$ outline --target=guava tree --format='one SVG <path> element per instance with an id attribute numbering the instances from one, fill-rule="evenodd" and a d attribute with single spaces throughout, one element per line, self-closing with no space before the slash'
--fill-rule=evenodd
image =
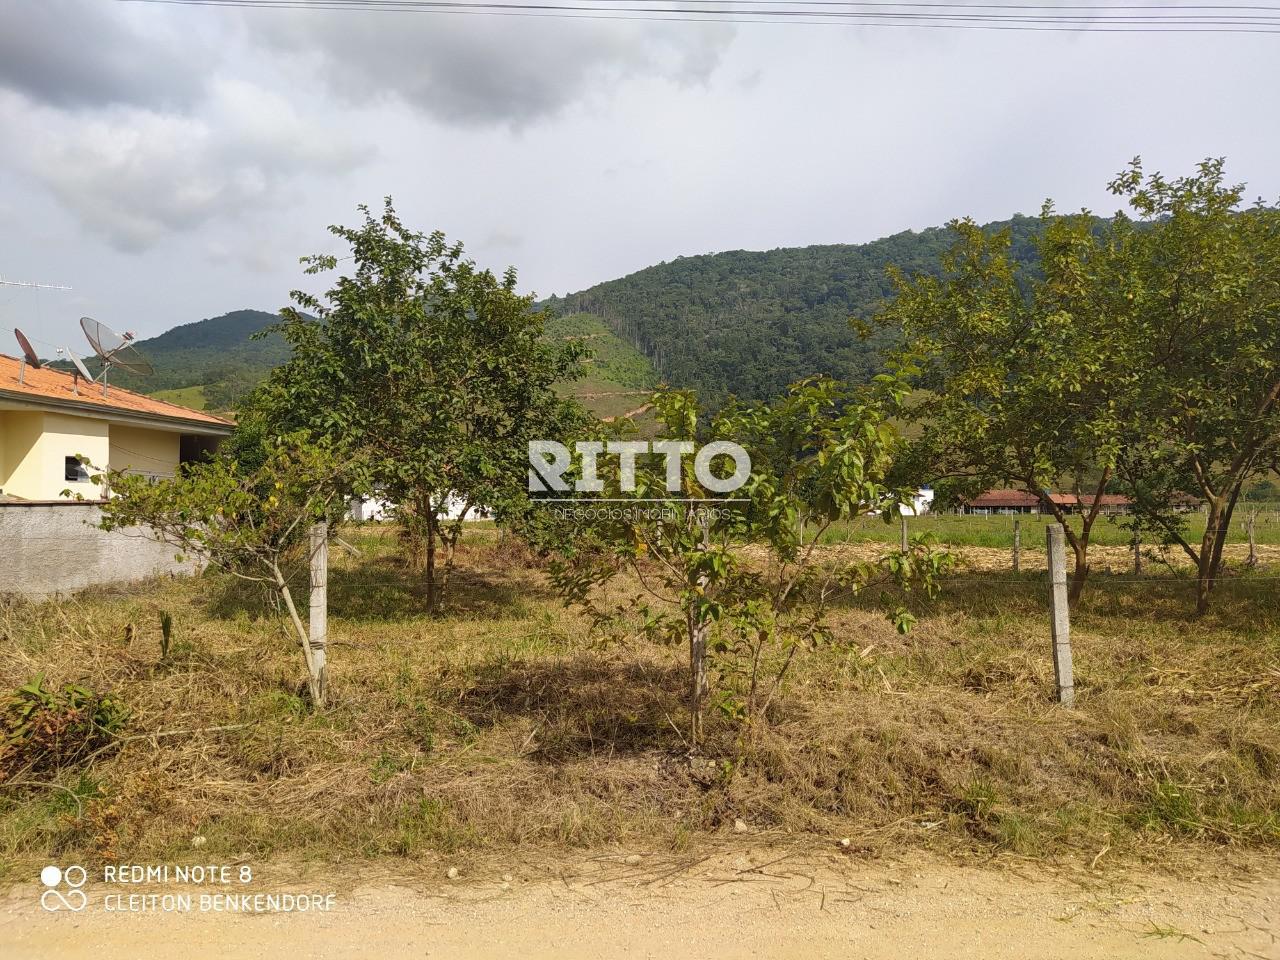
<path id="1" fill-rule="evenodd" d="M 1087 575 L 1088 541 L 1106 492 L 1125 492 L 1133 499 L 1134 524 L 1182 548 L 1197 568 L 1197 611 L 1204 612 L 1218 575 L 1235 505 L 1245 486 L 1276 468 L 1280 448 L 1280 211 L 1271 205 L 1244 206 L 1244 187 L 1226 182 L 1222 160 L 1206 160 L 1189 176 L 1173 179 L 1145 172 L 1138 159 L 1109 186 L 1130 208 L 1102 221 L 1086 213 L 1058 217 L 1047 203 L 1042 214 L 1039 273 L 1019 272 L 1009 257 L 1007 233 L 986 234 L 969 220 L 952 224 L 959 237 L 940 278 L 898 279 L 899 292 L 881 318 L 900 327 L 905 340 L 897 358 L 921 390 L 907 415 L 920 423 L 919 453 L 937 479 L 967 481 L 970 490 L 992 482 L 1013 483 L 1038 496 L 1055 486 L 1074 490 L 1080 513 L 1070 516 L 1057 502 L 1043 501 L 1063 526 L 1076 557 L 1071 596 L 1078 596 Z M 1204 502 L 1207 524 L 1197 543 L 1187 532 L 1187 503 Z"/>
<path id="2" fill-rule="evenodd" d="M 1070 597 L 1078 598 L 1087 579 L 1089 542 L 1105 497 L 1115 480 L 1116 464 L 1139 378 L 1123 322 L 1128 307 L 1122 290 L 1098 279 L 1112 273 L 1112 254 L 1091 215 L 1058 216 L 1045 204 L 1038 244 L 1041 275 L 1029 277 L 1012 257 L 1010 231 L 987 232 L 967 218 L 950 224 L 957 240 L 943 260 L 941 277 L 893 275 L 898 291 L 878 319 L 902 330 L 902 344 L 893 359 L 916 388 L 903 415 L 918 425 L 911 455 L 920 479 L 934 482 L 943 494 L 971 495 L 991 486 L 1010 486 L 1034 494 L 1062 526 L 1075 558 Z M 1048 498 L 1049 490 L 1067 489 L 1074 494 L 1075 508 Z"/>
<path id="3" fill-rule="evenodd" d="M 1197 612 L 1204 613 L 1221 570 L 1223 550 L 1237 502 L 1247 485 L 1275 471 L 1280 453 L 1280 211 L 1274 206 L 1244 205 L 1245 186 L 1227 182 L 1222 160 L 1206 160 L 1189 176 L 1169 180 L 1159 173 L 1145 174 L 1139 159 L 1110 185 L 1113 193 L 1127 200 L 1132 216 L 1118 212 L 1108 231 L 1116 262 L 1107 279 L 1125 303 L 1130 356 L 1139 383 L 1138 402 L 1119 461 L 1121 476 L 1135 501 L 1138 521 L 1184 551 L 1197 569 Z M 1198 540 L 1187 533 L 1188 500 L 1205 503 L 1205 528 Z"/>
<path id="4" fill-rule="evenodd" d="M 918 541 L 906 554 L 894 553 L 872 562 L 855 560 L 822 542 L 828 527 L 879 511 L 889 516 L 912 494 L 887 483 L 900 439 L 888 416 L 901 391 L 886 377 L 872 390 L 855 391 L 824 377 L 796 383 L 784 398 L 772 403 L 728 407 L 700 429 L 697 401 L 690 391 L 665 391 L 654 396 L 662 437 L 646 452 L 595 463 L 607 504 L 580 497 L 573 507 L 580 513 L 552 575 L 564 598 L 587 607 L 599 625 L 620 629 L 631 627 L 688 648 L 689 748 L 701 740 L 704 708 L 710 696 L 723 712 L 752 723 L 764 718 L 798 652 L 832 640 L 826 617 L 834 604 L 879 585 L 933 592 L 950 559 Z M 625 570 L 639 586 L 626 601 L 610 603 L 602 587 Z M 714 454 L 718 443 L 735 443 L 749 454 L 749 469 Z M 900 630 L 910 627 L 911 614 L 898 605 L 890 611 Z"/>
<path id="5" fill-rule="evenodd" d="M 264 425 L 267 435 L 300 431 L 312 440 L 340 444 L 360 453 L 367 464 L 373 491 L 396 506 L 398 518 L 424 548 L 427 607 L 438 611 L 465 520 L 480 508 L 493 512 L 500 522 L 527 506 L 526 449 L 529 439 L 553 438 L 580 424 L 581 408 L 553 388 L 580 375 L 581 343 L 551 343 L 544 334 L 545 312 L 533 310 L 532 297 L 518 293 L 513 269 L 498 277 L 465 258 L 461 244 L 447 242 L 443 234 L 415 232 L 402 223 L 388 198 L 379 216 L 362 207 L 364 222 L 358 227 L 331 226 L 330 232 L 350 247 L 350 256 L 320 255 L 303 258 L 309 275 L 345 270 L 322 297 L 297 290 L 276 329 L 292 346 L 293 359 L 276 369 L 246 404 L 246 417 Z"/>

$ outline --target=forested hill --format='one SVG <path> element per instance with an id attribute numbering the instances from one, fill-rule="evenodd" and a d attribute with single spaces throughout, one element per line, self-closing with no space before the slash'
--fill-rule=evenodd
<path id="1" fill-rule="evenodd" d="M 791 382 L 816 373 L 863 381 L 879 370 L 879 351 L 894 334 L 884 330 L 864 342 L 849 325 L 850 317 L 869 318 L 891 290 L 885 270 L 894 264 L 908 273 L 937 272 L 952 235 L 943 227 L 917 232 L 906 232 L 865 244 L 783 248 L 765 252 L 738 251 L 679 258 L 547 303 L 561 318 L 548 327 L 549 337 L 584 337 L 595 355 L 572 390 L 600 416 L 617 417 L 641 406 L 650 387 L 660 379 L 678 387 L 692 387 L 712 405 L 731 393 L 750 400 L 775 397 Z M 275 314 L 256 310 L 240 310 L 176 327 L 135 345 L 156 367 L 155 375 L 142 379 L 117 370 L 111 381 L 198 408 L 228 411 L 273 367 L 289 358 L 289 347 L 276 335 L 255 341 L 252 335 L 277 321 Z M 1019 216 L 989 228 L 1013 225 L 1016 258 L 1031 265 L 1036 259 L 1031 241 L 1040 221 Z"/>
<path id="2" fill-rule="evenodd" d="M 940 259 L 954 237 L 946 227 L 917 232 L 908 231 L 865 244 L 782 248 L 764 252 L 738 251 L 678 258 L 564 297 L 551 298 L 546 304 L 562 315 L 586 313 L 601 317 L 608 327 L 651 359 L 661 378 L 675 386 L 692 387 L 713 401 L 731 393 L 750 400 L 776 396 L 791 382 L 819 372 L 860 381 L 879 371 L 879 351 L 893 335 L 889 330 L 864 341 L 850 328 L 850 317 L 869 318 L 892 289 L 885 270 L 893 264 L 910 274 L 940 271 Z M 1016 258 L 1030 264 L 1036 259 L 1031 241 L 1040 221 L 1022 216 L 988 226 L 991 230 L 1012 225 Z"/>
<path id="3" fill-rule="evenodd" d="M 156 337 L 136 342 L 135 346 L 155 367 L 155 375 L 143 378 L 116 371 L 110 376 L 113 382 L 195 407 L 228 410 L 273 367 L 289 358 L 290 352 L 286 343 L 277 334 L 255 341 L 253 335 L 279 320 L 275 314 L 257 310 L 240 310 L 175 327 Z M 98 371 L 92 362 L 88 361 L 94 374 Z"/>

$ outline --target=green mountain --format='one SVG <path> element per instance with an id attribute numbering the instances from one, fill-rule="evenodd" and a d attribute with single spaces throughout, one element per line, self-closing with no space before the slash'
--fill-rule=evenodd
<path id="1" fill-rule="evenodd" d="M 120 372 L 110 374 L 111 382 L 192 407 L 227 411 L 272 368 L 288 358 L 290 349 L 280 337 L 272 334 L 261 340 L 252 340 L 253 335 L 278 321 L 277 315 L 257 310 L 241 310 L 175 327 L 156 337 L 135 342 L 134 347 L 155 366 L 155 373 L 147 378 Z M 97 374 L 97 365 L 89 362 L 90 372 Z"/>
<path id="2" fill-rule="evenodd" d="M 564 315 L 592 315 L 651 361 L 662 379 L 673 385 L 693 388 L 713 402 L 729 394 L 752 400 L 776 396 L 791 382 L 818 373 L 862 381 L 880 370 L 879 351 L 892 340 L 893 331 L 879 331 L 862 340 L 849 324 L 851 318 L 868 319 L 892 290 L 886 269 L 892 264 L 909 274 L 940 271 L 940 258 L 954 239 L 949 228 L 934 228 L 919 232 L 908 231 L 865 244 L 782 248 L 764 252 L 738 251 L 678 258 L 564 297 L 548 299 L 547 306 Z M 1029 265 L 1036 261 L 1031 239 L 1038 230 L 1038 219 L 1018 217 L 988 228 L 1012 227 L 1015 257 Z"/>
<path id="3" fill-rule="evenodd" d="M 751 400 L 776 396 L 791 382 L 819 372 L 860 382 L 880 371 L 880 351 L 894 339 L 893 330 L 877 330 L 864 340 L 850 327 L 850 318 L 869 319 L 893 289 L 886 273 L 891 264 L 909 274 L 936 273 L 953 236 L 947 227 L 908 231 L 868 243 L 787 248 L 761 252 L 737 251 L 680 258 L 546 302 L 556 316 L 546 331 L 550 337 L 583 337 L 594 355 L 585 365 L 583 380 L 567 388 L 602 418 L 636 412 L 658 381 L 695 389 L 711 404 L 731 394 Z M 112 381 L 189 405 L 227 411 L 272 367 L 288 358 L 288 346 L 277 336 L 252 341 L 252 335 L 275 322 L 274 314 L 244 309 L 181 326 L 135 346 L 155 364 L 157 375 L 144 379 L 116 373 Z M 1012 227 L 1015 258 L 1034 271 L 1038 220 L 1020 216 L 987 228 Z"/>
<path id="4" fill-rule="evenodd" d="M 575 396 L 598 417 L 609 419 L 625 416 L 642 408 L 658 383 L 658 378 L 651 362 L 636 348 L 613 333 L 601 319 L 589 314 L 573 314 L 554 318 L 546 326 L 546 336 L 559 339 L 582 339 L 592 355 L 584 360 L 581 379 L 565 386 L 565 391 Z"/>
<path id="5" fill-rule="evenodd" d="M 117 372 L 111 375 L 112 382 L 196 409 L 229 410 L 273 368 L 289 358 L 288 345 L 276 334 L 254 341 L 253 335 L 276 322 L 277 316 L 260 311 L 242 310 L 176 327 L 157 337 L 135 342 L 135 347 L 156 367 L 156 375 L 144 378 Z M 600 417 L 615 417 L 639 408 L 658 380 L 651 364 L 639 351 L 613 334 L 598 318 L 583 315 L 555 318 L 546 330 L 549 337 L 584 339 L 593 355 L 584 362 L 583 378 L 565 388 Z"/>

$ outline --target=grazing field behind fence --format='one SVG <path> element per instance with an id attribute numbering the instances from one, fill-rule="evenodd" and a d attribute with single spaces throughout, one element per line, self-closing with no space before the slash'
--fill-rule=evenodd
<path id="1" fill-rule="evenodd" d="M 1021 526 L 1023 545 L 1043 546 L 1045 525 L 1055 521 L 1049 514 L 995 515 L 968 515 L 949 512 L 941 512 L 906 518 L 911 535 L 932 534 L 941 543 L 956 546 L 973 546 L 1012 549 L 1015 522 Z M 1229 526 L 1228 544 L 1247 545 L 1250 514 L 1255 514 L 1255 538 L 1258 545 L 1280 546 L 1280 504 L 1264 503 L 1253 505 L 1246 503 L 1238 506 Z M 879 517 L 865 517 L 850 523 L 833 525 L 822 537 L 825 543 L 858 542 L 897 543 L 899 536 L 898 520 Z M 1131 546 L 1133 533 L 1126 525 L 1132 518 L 1122 514 L 1099 516 L 1091 535 L 1091 544 L 1103 546 Z M 1198 543 L 1204 531 L 1205 515 L 1200 510 L 1186 513 L 1186 536 L 1191 543 Z M 1159 546 L 1153 542 L 1143 546 Z"/>
<path id="2" fill-rule="evenodd" d="M 1014 571 L 1014 543 L 1017 535 L 1019 571 L 1046 571 L 1045 528 L 1056 521 L 1048 514 L 994 515 L 966 515 L 955 513 L 933 513 L 905 519 L 907 533 L 912 538 L 928 535 L 940 546 L 950 548 L 963 558 L 962 571 Z M 1099 516 L 1091 533 L 1089 552 L 1091 570 L 1098 574 L 1189 577 L 1193 572 L 1190 559 L 1179 545 L 1159 542 L 1148 533 L 1138 542 L 1136 564 L 1134 536 L 1126 515 Z M 1252 564 L 1280 564 L 1280 505 L 1269 503 L 1239 507 L 1230 524 L 1224 554 L 1227 575 Z M 883 547 L 898 544 L 903 532 L 898 518 L 866 517 L 851 523 L 835 524 L 819 537 L 823 546 L 853 550 L 858 556 L 874 557 Z M 1184 536 L 1197 549 L 1205 526 L 1205 514 L 1197 511 L 1186 514 Z M 1068 569 L 1074 569 L 1074 554 L 1067 550 Z"/>

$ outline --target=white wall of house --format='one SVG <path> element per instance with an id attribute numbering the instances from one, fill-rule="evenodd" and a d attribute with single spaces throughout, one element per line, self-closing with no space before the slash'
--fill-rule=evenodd
<path id="1" fill-rule="evenodd" d="M 349 515 L 353 520 L 378 522 L 393 520 L 395 515 L 395 505 L 385 500 L 377 498 L 354 499 L 349 506 Z M 441 516 L 445 519 L 458 519 L 464 508 L 464 502 L 458 498 L 450 497 Z M 467 515 L 468 520 L 485 520 L 491 515 L 485 510 L 473 507 Z"/>
<path id="2" fill-rule="evenodd" d="M 930 488 L 921 488 L 915 493 L 909 506 L 904 504 L 902 512 L 908 516 L 921 516 L 930 512 L 934 498 L 934 491 Z"/>

